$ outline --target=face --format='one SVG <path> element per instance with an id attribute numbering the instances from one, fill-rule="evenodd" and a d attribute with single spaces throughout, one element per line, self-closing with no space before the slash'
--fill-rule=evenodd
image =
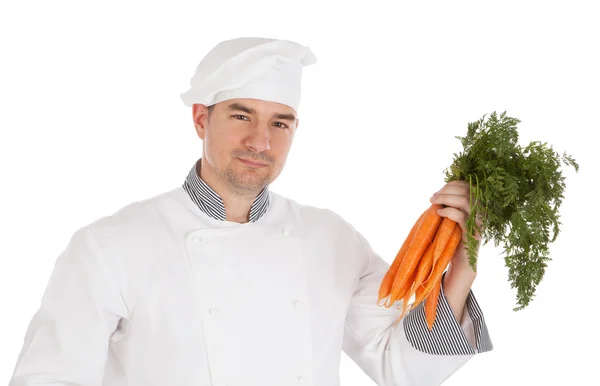
<path id="1" fill-rule="evenodd" d="M 236 195 L 255 195 L 278 177 L 284 167 L 299 121 L 293 108 L 282 104 L 254 99 L 232 99 L 215 104 L 210 113 L 206 106 L 199 104 L 193 105 L 194 122 L 198 135 L 203 141 L 202 177 L 210 183 L 221 185 Z"/>

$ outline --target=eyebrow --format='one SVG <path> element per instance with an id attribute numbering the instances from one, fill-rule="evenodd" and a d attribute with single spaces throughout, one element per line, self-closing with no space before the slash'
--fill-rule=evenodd
<path id="1" fill-rule="evenodd" d="M 235 110 L 244 112 L 248 114 L 256 114 L 256 110 L 252 108 L 250 108 L 238 103 L 233 103 L 228 106 L 228 110 Z"/>
<path id="2" fill-rule="evenodd" d="M 296 118 L 294 114 L 285 114 L 277 113 L 273 116 L 277 119 L 292 121 L 292 122 L 296 120 Z"/>
<path id="3" fill-rule="evenodd" d="M 228 106 L 228 110 L 235 110 L 244 112 L 248 114 L 254 115 L 256 114 L 256 110 L 238 103 L 233 103 Z M 293 114 L 289 114 L 275 113 L 273 116 L 274 118 L 283 120 L 294 121 L 296 120 L 296 116 Z"/>

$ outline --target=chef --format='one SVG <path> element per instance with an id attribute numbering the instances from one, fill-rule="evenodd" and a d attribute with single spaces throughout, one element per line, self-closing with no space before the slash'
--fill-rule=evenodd
<path id="1" fill-rule="evenodd" d="M 179 186 L 155 196 L 133 202 L 74 231 L 66 247 L 58 257 L 40 305 L 29 324 L 10 385 L 129 386 L 335 386 L 340 384 L 339 367 L 343 351 L 378 385 L 439 385 L 478 353 L 493 349 L 483 315 L 471 289 L 476 274 L 469 268 L 462 243 L 445 273 L 434 328 L 428 331 L 422 304 L 399 320 L 401 310 L 377 304 L 378 288 L 389 266 L 354 227 L 333 211 L 302 204 L 268 189 L 282 171 L 299 123 L 298 112 L 303 68 L 317 61 L 310 49 L 292 41 L 261 38 L 237 38 L 218 43 L 198 64 L 189 90 L 181 95 L 184 104 L 191 107 L 195 129 L 204 148 Z M 464 231 L 468 209 L 469 188 L 457 182 L 444 185 L 431 200 L 447 206 L 439 213 L 458 222 Z"/>

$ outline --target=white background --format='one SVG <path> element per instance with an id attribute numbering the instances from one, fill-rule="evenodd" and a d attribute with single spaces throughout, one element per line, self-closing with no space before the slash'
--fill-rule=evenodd
<path id="1" fill-rule="evenodd" d="M 190 111 L 179 99 L 202 56 L 219 41 L 237 36 L 267 36 L 294 40 L 311 47 L 319 62 L 305 69 L 299 128 L 286 168 L 271 189 L 302 202 L 335 210 L 361 231 L 384 258 L 391 262 L 417 215 L 428 205 L 431 194 L 443 186 L 443 171 L 461 146 L 455 135 L 465 135 L 467 124 L 495 110 L 520 119 L 521 143 L 539 139 L 573 155 L 581 166 L 580 173 L 565 168 L 567 190 L 561 212 L 562 232 L 551 248 L 552 261 L 530 307 L 514 313 L 515 293 L 510 287 L 501 251 L 491 243 L 482 247 L 474 292 L 484 312 L 495 350 L 477 356 L 456 372 L 444 385 L 489 385 L 598 384 L 595 368 L 598 350 L 596 277 L 599 269 L 596 231 L 598 162 L 596 148 L 600 102 L 599 13 L 592 1 L 405 2 L 257 1 L 88 1 L 23 1 L 4 1 L 0 9 L 0 164 L 1 170 L 0 383 L 10 378 L 29 320 L 37 308 L 56 258 L 76 229 L 131 202 L 153 196 L 181 184 L 193 162 L 201 155 L 201 140 L 195 135 Z M 344 355 L 340 370 L 343 386 L 374 384 Z"/>

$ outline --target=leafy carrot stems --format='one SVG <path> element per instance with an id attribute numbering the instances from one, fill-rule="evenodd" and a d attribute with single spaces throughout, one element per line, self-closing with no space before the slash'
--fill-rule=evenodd
<path id="1" fill-rule="evenodd" d="M 496 246 L 503 244 L 506 264 L 508 268 L 511 287 L 517 289 L 517 306 L 515 311 L 525 308 L 535 296 L 535 289 L 542 279 L 550 258 L 548 244 L 555 241 L 560 231 L 559 210 L 564 197 L 565 179 L 560 168 L 561 164 L 574 167 L 575 171 L 579 171 L 579 166 L 572 156 L 565 153 L 561 156 L 546 143 L 534 141 L 522 148 L 518 143 L 517 119 L 493 112 L 490 116 L 468 124 L 467 136 L 458 138 L 463 146 L 463 151 L 454 155 L 451 165 L 445 171 L 445 181 L 460 180 L 470 182 L 470 214 L 467 220 L 464 240 L 470 266 L 475 271 L 479 246 L 493 240 Z M 378 305 L 385 298 L 385 307 L 390 307 L 398 300 L 402 302 L 401 317 L 424 301 L 428 329 L 433 329 L 443 274 L 455 253 L 463 236 L 462 228 L 455 222 L 436 213 L 441 205 L 431 204 L 420 216 L 414 224 L 382 281 L 378 296 Z"/>

